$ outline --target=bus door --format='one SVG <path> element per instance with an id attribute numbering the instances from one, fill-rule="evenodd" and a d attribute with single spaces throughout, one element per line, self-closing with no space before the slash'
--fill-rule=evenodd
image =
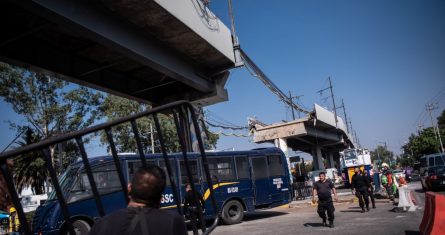
<path id="1" fill-rule="evenodd" d="M 286 160 L 280 155 L 276 154 L 277 155 L 267 155 L 267 159 L 269 174 L 269 179 L 270 191 L 269 189 L 270 197 L 272 202 L 280 202 L 289 199 L 289 192 L 290 194 L 289 185 L 289 177 L 285 171 L 287 164 Z"/>
<path id="2" fill-rule="evenodd" d="M 269 177 L 268 173 L 266 157 L 262 156 L 263 157 L 251 157 L 250 159 L 252 167 L 252 182 L 254 190 L 255 202 L 256 205 L 268 204 L 269 202 Z"/>

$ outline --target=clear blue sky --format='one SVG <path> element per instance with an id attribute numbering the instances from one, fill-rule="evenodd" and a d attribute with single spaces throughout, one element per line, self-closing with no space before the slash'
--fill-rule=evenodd
<path id="1" fill-rule="evenodd" d="M 431 126 L 431 122 L 425 112 L 425 104 L 445 88 L 445 1 L 415 0 L 379 0 L 367 1 L 345 0 L 341 1 L 301 0 L 274 1 L 256 0 L 233 0 L 237 33 L 242 47 L 248 54 L 276 84 L 285 92 L 291 91 L 296 95 L 305 95 L 300 99 L 303 105 L 311 109 L 314 102 L 332 108 L 331 101 L 321 99 L 329 94 L 321 96 L 315 92 L 328 86 L 327 77 L 331 76 L 337 103 L 344 99 L 348 115 L 363 147 L 373 148 L 381 141 L 386 141 L 390 150 L 400 154 L 400 147 L 416 129 L 419 122 L 426 127 Z M 260 81 L 250 76 L 244 68 L 233 70 L 226 88 L 229 93 L 229 101 L 208 107 L 212 114 L 238 125 L 246 125 L 248 116 L 254 116 L 266 123 L 273 123 L 290 119 L 290 112 Z M 17 120 L 9 106 L 2 101 L 0 105 L 3 114 L 0 123 L 0 147 L 1 149 L 15 136 L 9 132 L 4 120 Z M 229 137 L 221 136 L 217 149 L 247 149 L 259 146 L 252 143 L 249 138 Z M 211 9 L 228 25 L 227 0 L 212 0 Z M 438 101 L 439 109 L 432 112 L 435 119 L 445 107 L 445 94 Z"/>
<path id="2" fill-rule="evenodd" d="M 425 111 L 425 104 L 445 87 L 445 1 L 413 0 L 401 0 L 395 1 L 379 0 L 367 1 L 345 0 L 341 1 L 301 0 L 274 1 L 250 0 L 239 1 L 234 0 L 234 12 L 237 32 L 241 46 L 262 69 L 284 92 L 291 91 L 296 95 L 304 95 L 300 101 L 307 107 L 312 107 L 314 102 L 332 108 L 331 100 L 323 101 L 317 91 L 328 86 L 327 76 L 331 76 L 337 104 L 344 98 L 347 113 L 363 147 L 373 148 L 381 141 L 386 141 L 392 151 L 400 154 L 400 147 L 416 129 L 419 122 L 426 127 L 431 126 L 431 121 Z M 235 124 L 245 125 L 247 116 L 255 116 L 263 122 L 272 123 L 290 119 L 290 113 L 278 99 L 266 89 L 261 82 L 251 77 L 243 68 L 233 71 L 228 86 L 230 101 L 207 108 L 213 113 Z M 217 147 L 221 149 L 230 148 L 243 149 L 257 146 L 246 138 L 222 137 Z M 229 25 L 226 1 L 211 1 L 211 7 L 224 22 Z M 445 97 L 443 93 L 438 104 L 440 108 L 432 113 L 435 119 L 445 107 Z M 323 98 L 329 94 L 324 92 Z"/>

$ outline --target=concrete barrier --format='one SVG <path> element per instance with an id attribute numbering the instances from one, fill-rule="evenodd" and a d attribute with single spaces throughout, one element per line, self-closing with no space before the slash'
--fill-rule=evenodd
<path id="1" fill-rule="evenodd" d="M 431 192 L 426 192 L 425 197 L 425 208 L 423 218 L 419 228 L 421 235 L 434 235 L 445 234 L 445 196 Z"/>

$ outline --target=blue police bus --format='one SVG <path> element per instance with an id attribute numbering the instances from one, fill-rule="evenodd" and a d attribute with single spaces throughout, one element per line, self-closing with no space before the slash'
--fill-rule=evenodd
<path id="1" fill-rule="evenodd" d="M 210 152 L 206 153 L 210 173 L 213 179 L 214 196 L 221 211 L 221 218 L 225 224 L 233 224 L 241 222 L 244 216 L 244 212 L 252 212 L 258 209 L 275 207 L 289 203 L 290 199 L 290 186 L 288 166 L 283 152 L 277 148 L 263 148 L 246 151 L 236 151 Z M 77 234 L 87 234 L 94 222 L 99 216 L 88 179 L 81 161 L 70 166 L 59 179 L 75 229 Z M 106 214 L 126 207 L 126 203 L 115 165 L 111 156 L 89 158 L 93 174 Z M 46 202 L 37 209 L 33 218 L 32 227 L 34 234 L 69 234 L 62 215 L 61 208 L 53 192 Z M 188 153 L 188 161 L 196 188 L 202 195 L 205 202 L 205 219 L 215 218 L 215 214 L 209 200 L 210 192 L 209 187 L 204 180 L 201 159 L 199 153 Z M 185 193 L 185 185 L 188 181 L 182 154 L 172 154 L 168 156 L 171 164 L 175 183 L 179 188 L 179 193 L 182 200 Z M 138 154 L 119 154 L 126 183 L 142 164 Z M 161 209 L 178 209 L 169 179 L 161 201 Z M 157 165 L 166 170 L 165 162 L 161 154 L 146 155 L 147 163 Z"/>

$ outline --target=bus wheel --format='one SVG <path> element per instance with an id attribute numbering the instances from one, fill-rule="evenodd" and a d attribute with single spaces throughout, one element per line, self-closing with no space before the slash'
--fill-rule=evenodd
<path id="1" fill-rule="evenodd" d="M 83 220 L 75 220 L 73 223 L 74 230 L 76 234 L 77 235 L 86 235 L 90 233 L 91 227 L 89 223 Z M 70 235 L 68 228 L 65 228 L 65 230 L 63 234 Z"/>
<path id="2" fill-rule="evenodd" d="M 231 224 L 235 224 L 239 223 L 243 220 L 244 214 L 244 209 L 242 205 L 239 201 L 235 200 L 231 200 L 224 205 L 222 212 L 222 219 L 224 223 L 229 225 Z"/>

